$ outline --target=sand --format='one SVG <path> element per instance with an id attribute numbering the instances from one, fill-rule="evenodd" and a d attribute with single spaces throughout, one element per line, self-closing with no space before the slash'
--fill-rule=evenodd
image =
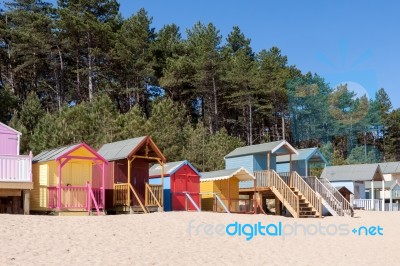
<path id="1" fill-rule="evenodd" d="M 177 212 L 96 217 L 75 217 L 0 215 L 0 265 L 170 265 L 179 263 L 183 264 L 202 265 L 208 264 L 221 265 L 374 265 L 400 265 L 399 239 L 400 233 L 400 212 L 378 212 L 356 211 L 356 218 L 344 217 L 328 217 L 321 219 L 296 219 L 277 216 L 182 212 Z M 281 221 L 284 232 L 288 235 L 296 222 L 298 235 L 255 236 L 250 240 L 246 240 L 246 236 L 228 236 L 225 232 L 225 227 L 235 222 L 242 224 L 260 222 L 264 225 L 273 224 L 278 227 Z M 360 226 L 379 226 L 383 228 L 382 235 L 366 236 L 364 230 L 360 236 L 349 231 Z M 328 233 L 332 235 L 304 235 L 304 230 L 309 230 L 309 234 L 314 234 L 317 226 L 329 227 Z M 333 235 L 341 223 L 341 229 L 349 229 L 346 235 Z M 275 233 L 274 226 L 269 226 L 269 233 Z M 231 234 L 234 228 L 230 226 Z"/>

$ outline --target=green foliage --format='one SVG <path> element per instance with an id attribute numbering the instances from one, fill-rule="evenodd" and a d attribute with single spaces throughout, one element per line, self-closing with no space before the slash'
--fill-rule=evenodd
<path id="1" fill-rule="evenodd" d="M 152 25 L 153 18 L 142 8 L 128 18 L 121 18 L 117 0 L 58 0 L 56 6 L 41 0 L 8 0 L 0 12 L 0 121 L 6 122 L 23 133 L 21 145 L 23 153 L 31 149 L 36 153 L 48 148 L 84 141 L 97 148 L 106 142 L 151 134 L 170 161 L 188 159 L 201 170 L 212 170 L 223 167 L 222 157 L 236 146 L 272 141 L 286 139 L 299 148 L 320 146 L 331 164 L 373 161 L 382 160 L 400 160 L 400 110 L 394 110 L 385 89 L 380 89 L 373 100 L 357 96 L 344 85 L 332 89 L 319 74 L 303 73 L 294 66 L 289 65 L 287 56 L 277 47 L 253 51 L 250 41 L 237 25 L 224 39 L 214 24 L 198 22 L 187 30 L 184 38 L 178 25 L 170 24 L 157 31 Z M 362 159 L 361 148 L 367 146 L 367 159 Z"/>
<path id="2" fill-rule="evenodd" d="M 185 122 L 185 109 L 175 103 L 170 99 L 166 98 L 153 103 L 151 116 L 146 123 L 146 134 L 151 136 L 166 157 L 170 161 L 176 161 L 182 158 L 182 148 L 184 144 L 184 138 L 183 129 Z"/>
<path id="3" fill-rule="evenodd" d="M 210 136 L 206 145 L 205 150 L 206 154 L 205 163 L 205 167 L 206 171 L 224 169 L 225 165 L 224 156 L 230 152 L 238 147 L 244 146 L 244 142 L 237 138 L 231 136 L 227 133 L 226 129 L 222 128 L 222 129 L 215 133 Z"/>
<path id="4" fill-rule="evenodd" d="M 344 157 L 339 150 L 334 150 L 332 157 L 332 159 L 331 164 L 334 165 L 347 165 L 348 163 L 345 159 Z"/>
<path id="5" fill-rule="evenodd" d="M 17 107 L 18 98 L 14 95 L 12 93 L 9 89 L 2 89 L 0 86 L 0 122 L 7 123 L 10 119 L 12 115 L 13 110 Z"/>
<path id="6" fill-rule="evenodd" d="M 141 136 L 146 135 L 145 130 L 145 126 L 146 120 L 144 115 L 139 106 L 135 105 L 134 107 L 130 109 L 127 113 L 119 115 L 116 120 L 116 140 L 122 140 Z"/>
<path id="7" fill-rule="evenodd" d="M 400 109 L 396 109 L 391 112 L 388 116 L 387 123 L 386 122 L 387 128 L 387 146 L 386 148 L 387 152 L 386 157 L 386 161 L 399 161 L 400 159 Z"/>
<path id="8" fill-rule="evenodd" d="M 332 162 L 333 156 L 334 151 L 332 143 L 329 141 L 326 143 L 320 148 L 321 152 L 325 158 L 328 162 L 330 164 Z"/>
<path id="9" fill-rule="evenodd" d="M 347 159 L 348 164 L 361 164 L 372 163 L 376 163 L 380 162 L 380 159 L 378 154 L 375 150 L 365 146 L 355 146 L 357 147 L 353 148 L 350 154 Z"/>

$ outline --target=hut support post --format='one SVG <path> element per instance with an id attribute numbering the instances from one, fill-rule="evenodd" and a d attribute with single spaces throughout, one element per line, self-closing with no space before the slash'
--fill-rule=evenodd
<path id="1" fill-rule="evenodd" d="M 30 209 L 30 190 L 23 190 L 23 207 L 24 215 L 29 215 Z"/>
<path id="2" fill-rule="evenodd" d="M 61 208 L 61 187 L 62 181 L 61 183 L 62 177 L 62 170 L 61 161 L 58 161 L 58 186 L 57 195 L 58 193 L 57 198 L 57 209 L 60 210 Z"/>
<path id="3" fill-rule="evenodd" d="M 375 198 L 374 191 L 375 193 L 374 188 L 374 182 L 372 179 L 371 184 L 371 199 L 372 205 L 371 203 L 372 207 L 371 205 L 371 210 L 375 210 Z"/>
<path id="4" fill-rule="evenodd" d="M 393 196 L 392 192 L 394 191 L 390 190 L 389 192 L 390 196 L 389 209 L 389 211 L 393 211 Z"/>
<path id="5" fill-rule="evenodd" d="M 382 195 L 381 199 L 382 197 L 382 211 L 385 211 L 385 188 L 384 183 L 385 183 L 383 179 L 382 181 L 382 189 L 381 191 Z"/>
<path id="6" fill-rule="evenodd" d="M 131 184 L 131 161 L 132 160 L 128 159 L 128 184 L 130 184 Z M 127 205 L 130 206 L 130 201 L 131 203 L 130 196 L 130 192 L 129 185 L 128 185 L 127 190 Z"/>
<path id="7" fill-rule="evenodd" d="M 105 162 L 103 162 L 102 165 L 102 192 L 101 190 L 102 194 L 102 200 L 103 210 L 105 210 Z"/>
<path id="8" fill-rule="evenodd" d="M 271 162 L 271 158 L 269 150 L 267 153 L 267 168 L 268 172 L 267 173 L 268 183 L 270 182 L 270 178 Z"/>
<path id="9" fill-rule="evenodd" d="M 309 167 L 308 160 L 305 160 L 305 175 L 306 177 L 309 176 Z"/>
<path id="10" fill-rule="evenodd" d="M 230 182 L 230 177 L 228 180 L 228 209 L 231 213 L 231 197 Z"/>
<path id="11" fill-rule="evenodd" d="M 293 183 L 292 180 L 292 155 L 290 152 L 289 156 L 290 160 L 289 167 L 289 183 L 292 187 L 293 186 L 292 183 Z"/>

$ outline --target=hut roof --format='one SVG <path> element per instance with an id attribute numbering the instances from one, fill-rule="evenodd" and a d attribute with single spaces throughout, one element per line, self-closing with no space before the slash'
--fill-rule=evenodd
<path id="1" fill-rule="evenodd" d="M 387 174 L 400 173 L 400 162 L 389 162 L 385 163 L 379 163 L 379 165 L 383 173 L 383 174 Z"/>
<path id="2" fill-rule="evenodd" d="M 32 161 L 35 162 L 42 162 L 55 160 L 57 158 L 61 155 L 69 152 L 76 148 L 80 144 L 72 144 L 74 145 L 65 146 L 52 149 L 43 151 L 37 155 L 33 157 Z"/>
<path id="3" fill-rule="evenodd" d="M 67 155 L 80 148 L 83 147 L 95 156 L 98 160 L 102 161 L 107 162 L 105 158 L 104 158 L 89 146 L 85 143 L 78 143 L 80 144 L 75 144 L 67 146 L 55 148 L 50 150 L 43 151 L 34 157 L 33 157 L 32 161 L 33 163 L 50 161 L 56 160 Z"/>
<path id="4" fill-rule="evenodd" d="M 278 141 L 260 144 L 241 147 L 237 148 L 233 151 L 226 155 L 225 158 L 237 157 L 239 156 L 270 152 L 277 155 L 294 154 L 298 154 L 296 150 L 286 141 L 284 140 L 280 140 L 282 141 Z"/>
<path id="5" fill-rule="evenodd" d="M 172 175 L 183 166 L 186 165 L 187 165 L 195 172 L 200 176 L 200 174 L 194 166 L 187 161 L 185 159 L 184 161 L 170 162 L 164 164 L 164 176 L 168 176 Z M 150 168 L 149 172 L 149 176 L 152 177 L 157 177 L 161 176 L 161 170 L 162 168 L 160 164 L 155 164 Z"/>
<path id="6" fill-rule="evenodd" d="M 332 182 L 333 181 L 379 181 L 383 180 L 383 175 L 381 170 L 378 164 L 360 164 L 356 165 L 350 165 L 330 166 L 325 168 L 322 173 L 321 177 L 325 178 Z"/>
<path id="7" fill-rule="evenodd" d="M 342 190 L 346 190 L 346 192 L 353 194 L 355 193 L 353 193 L 345 186 L 335 186 L 335 187 L 338 191 Z"/>
<path id="8" fill-rule="evenodd" d="M 323 163 L 327 163 L 327 161 L 318 148 L 314 147 L 316 148 L 311 148 L 301 149 L 297 150 L 298 154 L 296 154 L 292 155 L 292 161 L 303 161 L 301 160 L 308 161 L 319 162 Z M 281 155 L 283 156 L 278 156 L 276 160 L 278 164 L 279 163 L 283 163 L 291 161 L 290 160 L 290 156 L 288 155 Z"/>
<path id="9" fill-rule="evenodd" d="M 143 137 L 139 137 L 105 144 L 99 149 L 98 153 L 109 161 L 113 161 L 123 159 L 129 158 L 134 154 L 148 141 L 152 147 L 159 158 L 165 161 L 165 158 L 150 137 L 146 136 L 141 136 Z"/>
<path id="10" fill-rule="evenodd" d="M 209 172 L 202 172 L 200 181 L 203 182 L 213 181 L 231 179 L 229 178 L 235 177 L 240 181 L 245 181 L 254 180 L 255 178 L 252 174 L 242 167 L 238 168 L 221 170 Z"/>
<path id="11" fill-rule="evenodd" d="M 19 135 L 22 135 L 22 133 L 8 126 L 3 123 L 0 122 L 0 133 L 9 133 L 7 134 L 11 133 Z"/>

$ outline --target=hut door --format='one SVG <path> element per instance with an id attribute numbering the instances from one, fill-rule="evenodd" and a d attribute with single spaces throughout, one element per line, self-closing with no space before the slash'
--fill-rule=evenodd
<path id="1" fill-rule="evenodd" d="M 185 204 L 186 206 L 186 196 L 182 193 L 187 191 L 186 184 L 186 175 L 184 174 L 175 174 L 174 177 L 173 187 L 172 200 L 172 207 L 174 211 L 182 210 L 186 210 Z"/>

